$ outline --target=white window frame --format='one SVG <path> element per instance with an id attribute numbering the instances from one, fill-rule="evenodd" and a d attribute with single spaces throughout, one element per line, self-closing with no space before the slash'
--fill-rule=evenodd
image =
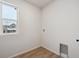
<path id="1" fill-rule="evenodd" d="M 16 23 L 16 32 L 13 32 L 13 33 L 3 33 L 3 20 L 2 20 L 2 15 L 1 15 L 1 18 L 0 18 L 1 32 L 0 35 L 13 35 L 13 34 L 17 34 L 19 32 L 19 9 L 14 5 L 5 1 L 0 1 L 0 6 L 2 6 L 2 4 L 8 5 L 11 6 L 17 9 L 17 20 L 16 21 L 18 22 Z M 2 7 L 1 7 L 2 8 Z M 1 14 L 2 14 L 2 13 Z"/>

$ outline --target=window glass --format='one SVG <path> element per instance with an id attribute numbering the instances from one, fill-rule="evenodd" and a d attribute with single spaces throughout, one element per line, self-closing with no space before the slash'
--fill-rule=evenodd
<path id="1" fill-rule="evenodd" d="M 16 28 L 17 20 L 17 9 L 14 7 L 10 5 L 6 4 L 2 4 L 2 21 L 3 29 L 3 33 L 12 33 L 16 32 Z"/>

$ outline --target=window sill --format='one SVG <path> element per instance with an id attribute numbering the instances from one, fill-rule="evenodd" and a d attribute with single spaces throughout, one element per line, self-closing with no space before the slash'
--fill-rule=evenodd
<path id="1" fill-rule="evenodd" d="M 0 34 L 1 35 L 16 35 L 17 33 L 18 32 L 14 33 L 4 33 Z"/>

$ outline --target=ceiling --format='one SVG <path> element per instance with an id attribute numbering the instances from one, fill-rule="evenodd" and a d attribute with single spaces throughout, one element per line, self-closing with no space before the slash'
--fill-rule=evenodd
<path id="1" fill-rule="evenodd" d="M 54 0 L 24 0 L 36 6 L 41 8 L 47 5 L 52 1 Z"/>

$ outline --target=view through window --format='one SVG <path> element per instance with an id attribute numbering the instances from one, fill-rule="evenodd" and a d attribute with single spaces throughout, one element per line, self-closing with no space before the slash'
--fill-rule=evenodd
<path id="1" fill-rule="evenodd" d="M 17 9 L 14 7 L 10 5 L 6 4 L 2 4 L 2 23 L 3 29 L 3 33 L 15 33 L 16 31 L 17 18 Z"/>

